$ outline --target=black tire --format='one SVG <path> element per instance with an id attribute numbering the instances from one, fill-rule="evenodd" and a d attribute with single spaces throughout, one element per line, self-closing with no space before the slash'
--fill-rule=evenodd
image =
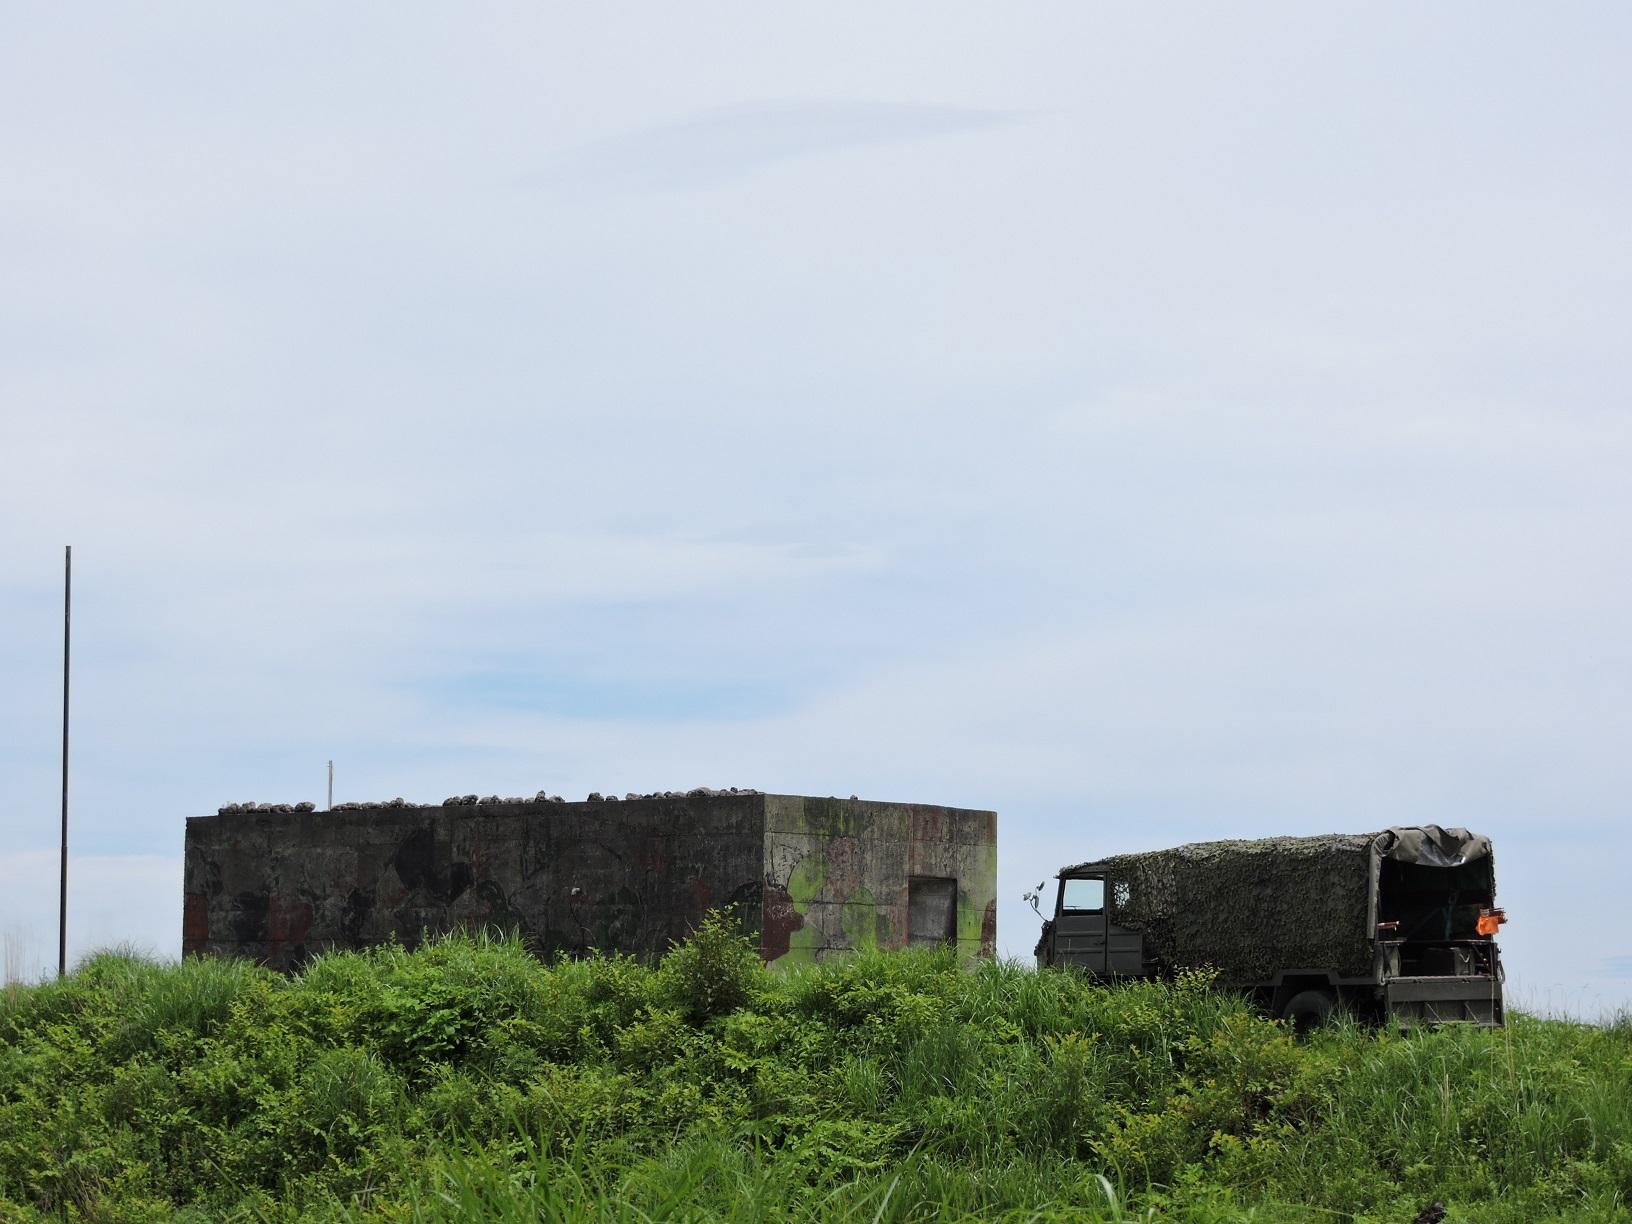
<path id="1" fill-rule="evenodd" d="M 1334 994 L 1328 989 L 1316 988 L 1301 991 L 1289 998 L 1281 1010 L 1281 1018 L 1300 1036 L 1306 1035 L 1326 1023 L 1335 1009 L 1337 1001 Z"/>

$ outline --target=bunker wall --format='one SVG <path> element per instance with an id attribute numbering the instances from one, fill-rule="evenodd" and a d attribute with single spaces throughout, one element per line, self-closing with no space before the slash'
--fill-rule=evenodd
<path id="1" fill-rule="evenodd" d="M 764 955 L 774 964 L 820 961 L 858 949 L 901 947 L 913 942 L 915 914 L 921 943 L 926 913 L 931 922 L 939 920 L 933 897 L 949 881 L 956 881 L 951 924 L 958 953 L 967 960 L 996 954 L 996 813 L 923 805 L 766 795 Z"/>
<path id="2" fill-rule="evenodd" d="M 353 948 L 393 940 L 412 947 L 423 935 L 458 928 L 516 930 L 541 954 L 613 950 L 654 957 L 688 933 L 710 907 L 730 908 L 757 938 L 761 922 L 764 797 L 758 794 L 584 803 L 532 803 L 301 813 L 228 813 L 188 821 L 185 878 L 184 952 L 251 957 L 284 970 L 329 947 Z"/>

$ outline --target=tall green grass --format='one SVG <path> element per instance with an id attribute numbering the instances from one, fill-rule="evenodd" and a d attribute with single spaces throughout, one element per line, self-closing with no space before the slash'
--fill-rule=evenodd
<path id="1" fill-rule="evenodd" d="M 1626 1219 L 1632 1198 L 1632 1023 L 1593 1027 L 1517 1016 L 1505 1030 L 1444 1029 L 1407 1035 L 1340 1025 L 1302 1042 L 1197 976 L 1104 989 L 1073 975 L 995 964 L 964 972 L 949 954 L 880 953 L 791 973 L 766 971 L 724 924 L 712 923 L 653 969 L 619 957 L 542 965 L 516 941 L 458 935 L 419 948 L 325 955 L 292 979 L 232 960 L 160 965 L 117 953 L 91 958 L 69 978 L 0 994 L 0 1220 L 160 1221 L 747 1220 L 1407 1220 L 1438 1199 L 1456 1220 Z"/>

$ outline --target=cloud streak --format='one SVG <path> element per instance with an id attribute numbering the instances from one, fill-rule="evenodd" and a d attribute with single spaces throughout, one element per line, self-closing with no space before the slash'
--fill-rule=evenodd
<path id="1" fill-rule="evenodd" d="M 588 142 L 555 155 L 543 168 L 523 181 L 528 186 L 550 190 L 631 193 L 704 189 L 726 183 L 782 163 L 886 145 L 898 145 L 963 134 L 1017 122 L 1023 117 L 1009 112 L 942 105 L 849 100 L 782 100 L 736 103 L 677 120 L 655 124 Z"/>

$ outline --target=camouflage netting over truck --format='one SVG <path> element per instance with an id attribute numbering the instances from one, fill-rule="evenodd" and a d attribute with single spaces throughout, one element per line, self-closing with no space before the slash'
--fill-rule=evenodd
<path id="1" fill-rule="evenodd" d="M 1385 858 L 1430 867 L 1448 867 L 1490 859 L 1490 840 L 1459 828 L 1445 829 L 1430 825 L 1356 835 L 1333 835 L 1194 843 L 1163 851 L 1117 856 L 1061 871 L 1062 878 L 1093 868 L 1106 871 L 1113 922 L 1140 930 L 1167 967 L 1215 966 L 1225 980 L 1244 983 L 1270 979 L 1278 971 L 1309 968 L 1357 977 L 1371 972 L 1376 921 L 1374 882 Z"/>

